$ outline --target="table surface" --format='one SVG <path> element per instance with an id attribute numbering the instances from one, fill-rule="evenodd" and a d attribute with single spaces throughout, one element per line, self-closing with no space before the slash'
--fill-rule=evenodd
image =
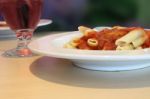
<path id="1" fill-rule="evenodd" d="M 26 58 L 10 58 L 2 56 L 3 52 L 11 48 L 15 47 L 16 43 L 15 39 L 10 40 L 0 40 L 0 99 L 150 99 L 150 68 L 143 69 L 131 71 L 115 72 L 111 72 L 93 71 L 82 69 L 72 65 L 70 61 L 66 60 L 49 57 L 43 56 L 37 56 Z M 42 36 L 34 36 L 38 38 Z"/>

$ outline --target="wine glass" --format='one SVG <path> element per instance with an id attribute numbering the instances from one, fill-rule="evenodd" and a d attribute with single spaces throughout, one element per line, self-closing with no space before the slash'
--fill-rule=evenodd
<path id="1" fill-rule="evenodd" d="M 6 22 L 9 26 L 16 34 L 17 40 L 18 38 L 18 43 L 16 48 L 14 49 L 9 50 L 4 53 L 5 56 L 16 57 L 24 57 L 33 56 L 33 54 L 29 48 L 27 47 L 28 43 L 30 42 L 33 35 L 34 30 L 35 30 L 40 19 L 41 13 L 42 8 L 43 0 L 0 0 L 0 11 L 1 11 L 4 18 Z"/>

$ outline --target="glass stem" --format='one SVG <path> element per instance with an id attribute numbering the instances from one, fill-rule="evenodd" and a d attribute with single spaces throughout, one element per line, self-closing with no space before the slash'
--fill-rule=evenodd
<path id="1" fill-rule="evenodd" d="M 16 34 L 18 40 L 18 44 L 16 50 L 18 55 L 21 56 L 28 56 L 32 55 L 32 53 L 28 48 L 27 46 L 30 42 L 32 38 L 33 34 L 33 30 L 31 29 L 20 29 L 22 30 L 18 30 L 17 29 Z"/>

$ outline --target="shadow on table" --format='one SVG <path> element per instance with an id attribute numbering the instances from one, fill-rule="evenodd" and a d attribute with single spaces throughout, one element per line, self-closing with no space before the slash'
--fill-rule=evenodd
<path id="1" fill-rule="evenodd" d="M 67 60 L 59 59 L 48 57 L 44 57 L 40 58 L 31 64 L 30 69 L 32 73 L 36 76 L 49 82 L 52 82 L 66 85 L 71 86 L 81 87 L 90 88 L 112 88 L 116 89 L 121 88 L 135 88 L 150 87 L 150 68 L 148 68 L 137 70 L 131 71 L 115 72 L 111 72 L 93 71 L 84 69 L 73 66 L 71 62 Z"/>

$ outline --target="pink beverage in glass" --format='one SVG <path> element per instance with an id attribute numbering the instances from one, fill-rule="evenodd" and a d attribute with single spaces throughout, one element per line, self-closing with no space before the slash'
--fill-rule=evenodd
<path id="1" fill-rule="evenodd" d="M 1 11 L 3 15 L 5 20 L 10 27 L 10 28 L 16 32 L 16 37 L 17 37 L 19 42 L 17 48 L 15 50 L 7 52 L 7 54 L 11 54 L 8 56 L 15 56 L 13 55 L 20 56 L 31 56 L 32 54 L 32 52 L 28 49 L 27 45 L 30 41 L 32 37 L 33 31 L 35 30 L 38 23 L 39 22 L 42 8 L 43 0 L 0 0 Z"/>

